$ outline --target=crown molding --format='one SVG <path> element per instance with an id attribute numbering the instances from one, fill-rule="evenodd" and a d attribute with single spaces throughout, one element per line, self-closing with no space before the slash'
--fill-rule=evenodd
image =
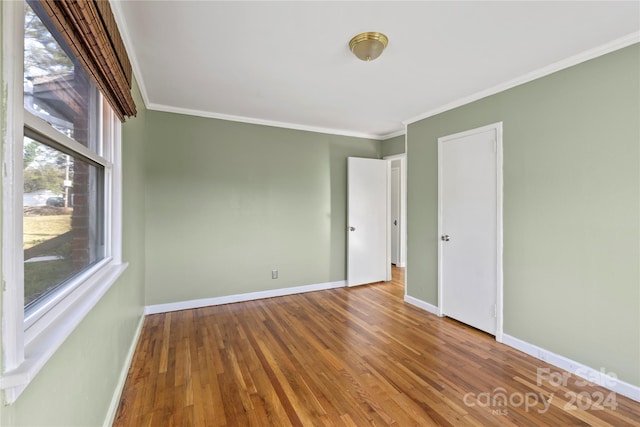
<path id="1" fill-rule="evenodd" d="M 385 135 L 382 136 L 374 134 L 370 134 L 339 129 L 312 126 L 249 117 L 224 114 L 199 110 L 189 109 L 153 103 L 149 103 L 146 109 L 156 111 L 187 115 L 208 118 L 251 124 L 297 130 L 318 133 L 360 138 L 367 139 L 381 140 L 389 138 Z"/>
<path id="2" fill-rule="evenodd" d="M 121 1 L 109 1 L 119 31 L 127 52 L 132 68 L 133 74 L 147 110 L 150 103 L 147 90 L 142 77 L 142 73 L 139 66 L 133 43 L 132 43 L 125 17 L 120 5 Z"/>
<path id="3" fill-rule="evenodd" d="M 617 39 L 610 42 L 575 55 L 539 69 L 528 73 L 514 79 L 449 103 L 441 106 L 422 114 L 406 120 L 402 122 L 405 126 L 470 103 L 532 81 L 562 70 L 579 64 L 640 42 L 640 31 L 638 31 Z"/>
<path id="4" fill-rule="evenodd" d="M 597 47 L 575 55 L 503 83 L 443 105 L 419 115 L 402 121 L 403 128 L 393 132 L 381 135 L 338 129 L 319 127 L 247 117 L 187 109 L 152 103 L 149 98 L 140 67 L 136 58 L 135 51 L 121 7 L 120 1 L 109 1 L 132 65 L 133 73 L 140 91 L 146 108 L 152 110 L 246 123 L 343 136 L 379 140 L 384 140 L 406 134 L 408 125 L 416 122 L 498 93 L 551 74 L 556 72 L 640 42 L 640 31 L 635 32 Z"/>
<path id="5" fill-rule="evenodd" d="M 379 139 L 384 140 L 390 139 L 395 137 L 400 136 L 406 135 L 406 126 L 403 126 L 402 128 L 394 132 L 380 136 Z"/>

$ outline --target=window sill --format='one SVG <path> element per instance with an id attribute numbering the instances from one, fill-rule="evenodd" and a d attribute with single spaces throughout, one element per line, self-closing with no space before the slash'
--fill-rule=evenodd
<path id="1" fill-rule="evenodd" d="M 126 270 L 128 263 L 115 264 L 111 263 L 99 269 L 71 294 L 67 298 L 72 299 L 68 308 L 45 326 L 24 346 L 24 361 L 16 369 L 3 373 L 0 379 L 0 389 L 5 390 L 5 403 L 12 404 L 24 390 L 46 363 L 82 321 L 85 317 L 122 274 Z"/>

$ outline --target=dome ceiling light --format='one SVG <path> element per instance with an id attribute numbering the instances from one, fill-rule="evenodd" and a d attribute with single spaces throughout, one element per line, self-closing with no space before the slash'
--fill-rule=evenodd
<path id="1" fill-rule="evenodd" d="M 352 52 L 360 59 L 364 61 L 372 61 L 379 57 L 388 44 L 388 39 L 386 35 L 376 32 L 365 32 L 355 36 L 350 40 L 349 45 Z"/>

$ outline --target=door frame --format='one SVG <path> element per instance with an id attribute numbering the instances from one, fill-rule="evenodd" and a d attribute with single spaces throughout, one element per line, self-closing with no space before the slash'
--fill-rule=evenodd
<path id="1" fill-rule="evenodd" d="M 496 329 L 495 338 L 497 342 L 503 342 L 503 314 L 504 310 L 503 297 L 503 121 L 438 138 L 438 227 L 437 240 L 438 246 L 437 250 L 438 262 L 438 316 L 444 316 L 444 310 L 442 266 L 442 242 L 439 237 L 443 234 L 443 191 L 442 184 L 443 172 L 442 145 L 447 141 L 485 132 L 491 130 L 495 131 L 496 178 L 496 239 L 497 245 L 496 264 Z"/>
<path id="2" fill-rule="evenodd" d="M 401 240 L 402 220 L 401 216 L 402 211 L 400 206 L 401 200 L 400 191 L 401 193 L 401 166 L 394 166 L 391 161 L 390 168 L 390 188 L 389 192 L 390 198 L 390 211 L 391 213 L 389 218 L 390 236 L 390 244 L 391 248 L 390 255 L 392 265 L 401 266 L 401 260 L 400 248 Z M 395 224 L 390 222 L 393 218 Z M 394 236 L 394 229 L 395 231 L 395 239 Z M 395 180 L 396 185 L 393 184 Z"/>
<path id="3" fill-rule="evenodd" d="M 407 183 L 406 157 L 406 153 L 382 157 L 389 162 L 389 170 L 390 170 L 392 160 L 400 160 L 400 213 L 399 244 L 399 263 L 395 266 L 405 268 L 407 260 L 407 226 L 407 215 L 406 210 L 407 202 L 406 181 Z M 389 173 L 389 189 L 391 185 L 391 177 Z M 391 239 L 390 232 L 389 233 L 389 240 Z M 389 212 L 390 210 L 390 200 L 389 202 Z"/>

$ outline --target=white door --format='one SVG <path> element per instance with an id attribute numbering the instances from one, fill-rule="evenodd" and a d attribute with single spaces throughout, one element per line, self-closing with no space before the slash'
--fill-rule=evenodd
<path id="1" fill-rule="evenodd" d="M 439 286 L 441 298 L 440 305 L 443 314 L 496 336 L 498 321 L 498 294 L 501 284 L 501 263 L 499 255 L 501 235 L 501 176 L 498 169 L 501 146 L 501 124 L 498 124 L 438 139 L 439 159 L 439 195 L 440 259 Z"/>
<path id="2" fill-rule="evenodd" d="M 348 214 L 347 231 L 348 239 L 347 282 L 348 286 L 352 286 L 381 281 L 390 280 L 390 265 L 388 243 L 388 216 L 389 209 L 388 198 L 388 177 L 389 163 L 384 160 L 348 157 Z"/>
<path id="3" fill-rule="evenodd" d="M 391 203 L 390 207 L 391 215 L 390 222 L 391 232 L 391 264 L 398 265 L 400 261 L 399 249 L 400 249 L 400 201 L 400 168 L 391 167 Z"/>

